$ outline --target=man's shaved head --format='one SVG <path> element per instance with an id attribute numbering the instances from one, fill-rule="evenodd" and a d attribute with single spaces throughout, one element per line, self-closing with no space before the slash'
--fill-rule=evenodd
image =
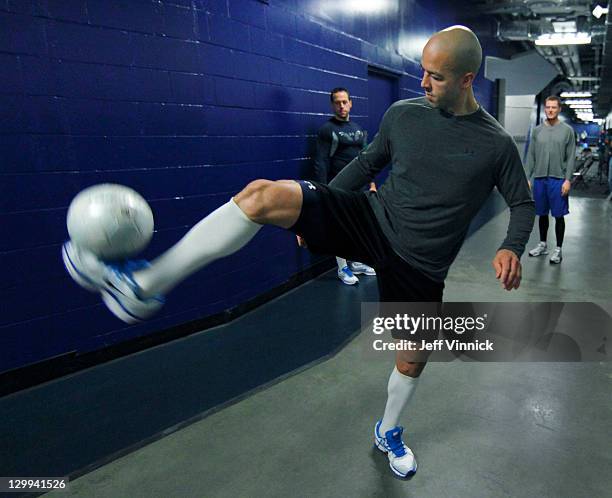
<path id="1" fill-rule="evenodd" d="M 479 41 L 475 34 L 468 28 L 464 26 L 456 25 L 445 29 L 433 35 L 429 40 L 425 48 L 447 54 L 447 63 L 450 70 L 457 75 L 463 75 L 470 72 L 476 75 L 480 67 L 482 60 L 482 49 Z"/>

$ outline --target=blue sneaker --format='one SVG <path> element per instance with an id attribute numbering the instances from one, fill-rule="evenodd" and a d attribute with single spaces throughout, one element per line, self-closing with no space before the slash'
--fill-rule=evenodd
<path id="1" fill-rule="evenodd" d="M 358 278 L 353 274 L 351 270 L 348 266 L 344 266 L 343 268 L 339 268 L 337 273 L 338 277 L 344 284 L 349 285 L 354 285 L 359 282 Z"/>
<path id="2" fill-rule="evenodd" d="M 377 449 L 387 454 L 390 467 L 394 474 L 400 477 L 406 477 L 413 474 L 417 471 L 417 463 L 413 452 L 403 443 L 402 439 L 403 427 L 397 426 L 386 432 L 384 438 L 380 435 L 379 430 L 382 420 L 376 422 L 374 434 L 375 438 L 375 445 Z"/>
<path id="3" fill-rule="evenodd" d="M 351 271 L 356 275 L 364 274 L 368 276 L 375 276 L 376 272 L 373 268 L 363 263 L 357 262 L 351 262 L 350 265 Z"/>
<path id="4" fill-rule="evenodd" d="M 112 313 L 123 321 L 130 324 L 139 322 L 144 320 L 159 310 L 166 300 L 161 295 L 148 298 L 139 297 L 140 289 L 132 277 L 132 273 L 150 265 L 147 261 L 141 260 L 137 261 L 132 260 L 117 264 L 109 264 L 100 260 L 90 252 L 79 248 L 69 240 L 62 246 L 62 253 L 63 261 L 67 271 L 74 281 L 82 287 L 90 291 L 100 293 L 103 301 Z"/>

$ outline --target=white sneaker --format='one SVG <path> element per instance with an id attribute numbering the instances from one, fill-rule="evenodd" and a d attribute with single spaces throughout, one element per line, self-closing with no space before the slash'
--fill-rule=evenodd
<path id="1" fill-rule="evenodd" d="M 353 274 L 351 270 L 348 266 L 344 266 L 343 268 L 339 269 L 337 273 L 338 277 L 344 284 L 349 285 L 354 285 L 359 282 L 358 278 Z"/>
<path id="2" fill-rule="evenodd" d="M 376 272 L 373 268 L 363 263 L 357 262 L 350 262 L 350 269 L 354 275 L 364 274 L 368 276 L 375 276 Z"/>
<path id="3" fill-rule="evenodd" d="M 163 296 L 155 296 L 148 298 L 143 298 L 139 296 L 140 289 L 132 277 L 132 273 L 149 265 L 145 260 L 131 260 L 118 264 L 108 264 L 100 260 L 90 252 L 79 248 L 69 240 L 62 247 L 62 256 L 66 270 L 75 282 L 84 288 L 93 292 L 99 292 L 105 304 L 113 314 L 126 323 L 137 323 L 147 318 L 161 308 L 165 301 Z"/>
<path id="4" fill-rule="evenodd" d="M 562 251 L 560 247 L 557 247 L 553 252 L 550 259 L 550 264 L 560 264 L 563 258 L 562 257 Z"/>
<path id="5" fill-rule="evenodd" d="M 545 242 L 539 242 L 537 246 L 528 252 L 529 256 L 535 257 L 548 254 L 547 245 Z"/>
<path id="6" fill-rule="evenodd" d="M 375 446 L 382 452 L 387 454 L 390 467 L 394 474 L 403 477 L 413 474 L 417 471 L 417 463 L 413 452 L 403 443 L 402 439 L 403 427 L 398 426 L 386 432 L 383 438 L 378 431 L 383 420 L 379 420 L 376 424 L 374 433 L 375 439 Z"/>

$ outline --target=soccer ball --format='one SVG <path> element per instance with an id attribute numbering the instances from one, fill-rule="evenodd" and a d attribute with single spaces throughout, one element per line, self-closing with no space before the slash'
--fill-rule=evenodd
<path id="1" fill-rule="evenodd" d="M 103 260 L 119 260 L 133 256 L 143 250 L 151 240 L 154 224 L 153 215 L 150 207 L 146 201 L 139 193 L 128 187 L 116 184 L 100 184 L 82 190 L 72 201 L 67 212 L 67 228 L 71 239 L 76 246 L 90 251 Z"/>

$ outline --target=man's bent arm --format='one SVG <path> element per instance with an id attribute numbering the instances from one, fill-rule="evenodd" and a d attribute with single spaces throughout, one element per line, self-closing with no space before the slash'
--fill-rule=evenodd
<path id="1" fill-rule="evenodd" d="M 570 135 L 566 144 L 565 155 L 565 179 L 569 181 L 572 179 L 575 167 L 576 142 L 573 130 Z"/>
<path id="2" fill-rule="evenodd" d="M 532 175 L 534 174 L 535 166 L 535 132 L 533 132 L 530 141 L 527 153 L 526 164 L 525 169 L 525 173 L 528 180 L 531 181 Z"/>
<path id="3" fill-rule="evenodd" d="M 501 157 L 496 182 L 496 186 L 510 208 L 510 219 L 506 237 L 499 249 L 507 249 L 512 251 L 520 258 L 524 251 L 532 230 L 535 217 L 535 205 L 530 192 L 525 174 L 523 170 L 517 148 L 514 142 L 508 137 L 508 145 Z"/>
<path id="4" fill-rule="evenodd" d="M 325 129 L 323 128 L 319 130 L 317 136 L 315 158 L 314 162 L 315 180 L 326 185 L 328 182 L 328 178 L 330 166 L 331 138 Z"/>

